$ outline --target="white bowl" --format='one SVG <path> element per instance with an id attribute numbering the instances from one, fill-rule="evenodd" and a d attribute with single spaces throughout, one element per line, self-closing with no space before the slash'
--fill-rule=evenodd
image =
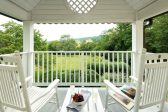
<path id="1" fill-rule="evenodd" d="M 80 106 L 80 105 L 84 105 L 85 103 L 85 101 L 77 102 L 75 102 L 73 101 L 74 104 Z"/>

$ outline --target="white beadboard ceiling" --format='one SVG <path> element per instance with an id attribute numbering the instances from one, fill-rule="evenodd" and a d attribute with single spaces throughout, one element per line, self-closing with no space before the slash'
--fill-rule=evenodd
<path id="1" fill-rule="evenodd" d="M 0 12 L 14 17 L 23 20 L 31 20 L 35 22 L 42 23 L 102 23 L 123 22 L 131 22 L 135 21 L 138 13 L 137 14 L 138 10 L 143 18 L 143 9 L 150 6 L 152 7 L 152 4 L 156 4 L 161 3 L 163 5 L 168 2 L 168 0 L 97 0 L 97 4 L 96 5 L 89 13 L 85 14 L 78 14 L 73 12 L 69 7 L 66 1 L 67 0 L 1 0 L 0 3 Z M 19 14 L 14 14 L 21 10 L 24 10 L 20 13 L 22 13 L 22 15 L 18 13 Z M 17 10 L 13 11 L 10 7 L 14 8 L 15 6 Z M 165 1 L 163 2 L 157 2 L 159 1 Z M 4 5 L 10 5 L 6 7 Z"/>
<path id="2" fill-rule="evenodd" d="M 126 0 L 127 3 L 136 10 L 137 10 L 137 11 L 142 9 L 146 7 L 154 2 L 159 1 L 157 0 Z"/>
<path id="3" fill-rule="evenodd" d="M 48 20 L 52 22 L 57 21 L 62 23 L 63 20 L 65 23 L 69 22 L 71 23 L 80 22 L 80 21 L 85 23 L 96 22 L 96 23 L 103 22 L 112 22 L 112 19 L 116 21 L 124 21 L 124 20 L 128 21 L 132 21 L 134 18 L 134 11 L 129 5 L 125 5 L 126 3 L 126 1 L 122 0 L 98 0 L 97 4 L 96 5 L 89 13 L 85 14 L 77 14 L 72 11 L 69 7 L 66 1 L 67 0 L 41 0 L 37 6 L 32 10 L 32 17 L 34 21 L 38 21 L 40 18 L 42 22 L 43 21 Z"/>
<path id="4" fill-rule="evenodd" d="M 24 9 L 27 11 L 29 11 L 33 10 L 33 8 L 41 1 L 39 0 L 8 0 L 11 2 Z"/>

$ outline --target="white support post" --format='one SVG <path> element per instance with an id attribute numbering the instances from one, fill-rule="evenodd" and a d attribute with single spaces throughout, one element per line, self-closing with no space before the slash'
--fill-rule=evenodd
<path id="1" fill-rule="evenodd" d="M 138 67 L 139 64 L 138 59 L 139 61 L 138 57 L 137 52 L 143 49 L 143 20 L 138 20 L 132 23 L 132 50 L 134 53 L 133 52 L 132 62 L 133 60 L 132 65 L 133 63 L 132 68 L 133 66 L 132 71 L 133 69 L 132 73 L 134 74 L 131 74 L 135 77 L 137 77 Z"/>
<path id="2" fill-rule="evenodd" d="M 33 22 L 31 21 L 23 21 L 23 52 L 30 52 L 27 54 L 23 55 L 23 62 L 24 72 L 26 76 L 25 77 L 33 76 L 34 71 L 33 68 L 33 53 L 32 53 L 34 50 L 34 37 L 33 26 Z M 30 86 L 31 84 L 32 83 L 27 84 Z"/>

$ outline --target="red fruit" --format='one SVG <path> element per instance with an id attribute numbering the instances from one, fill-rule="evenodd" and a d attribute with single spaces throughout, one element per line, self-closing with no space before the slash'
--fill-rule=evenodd
<path id="1" fill-rule="evenodd" d="M 74 102 L 80 102 L 84 101 L 83 95 L 82 95 L 78 93 L 79 94 L 75 93 L 76 94 L 72 97 Z"/>

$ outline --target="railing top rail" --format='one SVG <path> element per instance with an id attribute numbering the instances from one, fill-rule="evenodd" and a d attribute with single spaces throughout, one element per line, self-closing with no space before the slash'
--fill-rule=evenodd
<path id="1" fill-rule="evenodd" d="M 34 53 L 133 53 L 133 51 L 34 51 Z"/>
<path id="2" fill-rule="evenodd" d="M 16 52 L 16 53 L 4 54 L 0 54 L 0 56 L 11 56 L 16 54 L 17 53 L 22 55 L 26 54 L 35 53 L 33 52 Z"/>
<path id="3" fill-rule="evenodd" d="M 34 53 L 34 51 L 30 52 L 19 52 L 19 54 L 23 54 L 21 55 L 26 54 Z"/>
<path id="4" fill-rule="evenodd" d="M 136 53 L 132 51 L 33 51 L 31 52 L 17 52 L 22 55 L 26 54 L 35 53 Z M 0 54 L 0 56 L 10 56 L 15 54 L 16 53 L 12 53 L 8 54 Z"/>
<path id="5" fill-rule="evenodd" d="M 0 54 L 0 56 L 11 56 L 15 54 L 13 53 L 9 54 Z"/>

